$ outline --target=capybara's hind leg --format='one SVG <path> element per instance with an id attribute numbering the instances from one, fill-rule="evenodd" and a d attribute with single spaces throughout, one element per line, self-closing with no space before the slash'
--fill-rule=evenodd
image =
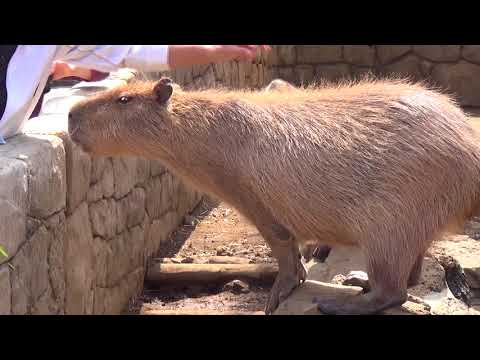
<path id="1" fill-rule="evenodd" d="M 362 271 L 351 271 L 346 277 L 346 278 L 342 283 L 343 285 L 352 286 L 357 286 L 362 287 L 364 292 L 370 291 L 370 284 L 368 279 L 368 275 Z M 422 253 L 417 259 L 411 270 L 407 285 L 410 287 L 418 285 L 421 277 L 424 254 Z"/>
<path id="2" fill-rule="evenodd" d="M 368 279 L 371 291 L 365 294 L 349 297 L 342 301 L 336 300 L 317 300 L 319 310 L 323 313 L 328 314 L 356 314 L 361 315 L 374 314 L 389 308 L 401 305 L 407 300 L 407 283 L 410 276 L 411 269 L 418 258 L 418 252 L 403 250 L 410 247 L 401 245 L 402 240 L 390 238 L 391 244 L 395 244 L 399 245 L 386 250 L 384 245 L 379 247 L 380 243 L 372 239 L 370 241 L 364 249 L 367 262 Z"/>
<path id="3" fill-rule="evenodd" d="M 267 223 L 264 221 L 257 225 L 258 229 L 269 245 L 275 258 L 277 259 L 279 267 L 279 271 L 269 295 L 269 298 L 265 307 L 265 313 L 270 314 L 275 310 L 282 301 L 284 301 L 297 286 L 306 279 L 306 270 L 301 260 L 299 248 L 290 232 L 281 225 L 274 223 Z"/>
<path id="4" fill-rule="evenodd" d="M 423 263 L 424 256 L 423 252 L 417 259 L 411 270 L 410 275 L 408 281 L 408 287 L 414 286 L 419 284 L 421 276 Z"/>

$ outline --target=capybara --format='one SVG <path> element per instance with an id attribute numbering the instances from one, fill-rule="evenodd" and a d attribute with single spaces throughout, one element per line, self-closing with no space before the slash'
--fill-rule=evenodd
<path id="1" fill-rule="evenodd" d="M 397 79 L 385 80 L 366 79 L 359 82 L 307 87 L 293 91 L 250 91 L 215 89 L 188 91 L 173 86 L 170 79 L 163 78 L 157 82 L 140 82 L 118 87 L 81 101 L 69 112 L 69 131 L 73 140 L 91 154 L 135 156 L 161 160 L 176 176 L 200 191 L 229 203 L 254 223 L 269 245 L 279 265 L 279 272 L 266 305 L 266 314 L 270 313 L 305 279 L 306 273 L 299 256 L 299 244 L 318 241 L 328 245 L 358 245 L 365 254 L 371 291 L 340 301 L 320 299 L 319 309 L 326 314 L 372 314 L 406 302 L 408 285 L 418 281 L 424 255 L 431 242 L 450 229 L 463 224 L 477 208 L 480 192 L 480 141 L 460 108 L 447 96 L 422 85 Z"/>

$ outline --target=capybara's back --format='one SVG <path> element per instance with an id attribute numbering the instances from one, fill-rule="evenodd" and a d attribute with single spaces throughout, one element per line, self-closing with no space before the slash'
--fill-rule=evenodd
<path id="1" fill-rule="evenodd" d="M 321 302 L 321 310 L 327 313 L 372 313 L 405 302 L 407 286 L 418 281 L 424 254 L 431 242 L 450 227 L 462 224 L 478 206 L 480 187 L 480 153 L 479 140 L 462 111 L 449 97 L 419 85 L 397 80 L 374 81 L 283 91 L 231 91 L 219 89 L 187 92 L 173 88 L 168 78 L 157 83 L 128 85 L 99 95 L 76 106 L 70 114 L 70 127 L 73 139 L 91 152 L 106 155 L 121 153 L 158 158 L 180 177 L 200 190 L 231 203 L 254 223 L 270 246 L 279 263 L 279 273 L 267 305 L 268 313 L 306 276 L 298 258 L 298 243 L 313 242 L 360 245 L 366 256 L 371 292 L 342 303 Z"/>
<path id="2" fill-rule="evenodd" d="M 429 238 L 447 226 L 464 221 L 477 201 L 480 189 L 480 143 L 461 109 L 448 97 L 420 86 L 398 81 L 370 81 L 358 84 L 326 88 L 310 88 L 300 92 L 266 96 L 262 99 L 243 100 L 245 108 L 259 106 L 265 114 L 256 118 L 253 136 L 255 143 L 239 153 L 246 173 L 256 177 L 255 183 L 261 185 L 253 188 L 269 208 L 300 240 L 317 239 L 334 242 L 357 243 L 371 236 L 372 232 L 387 228 L 390 223 L 415 226 Z"/>

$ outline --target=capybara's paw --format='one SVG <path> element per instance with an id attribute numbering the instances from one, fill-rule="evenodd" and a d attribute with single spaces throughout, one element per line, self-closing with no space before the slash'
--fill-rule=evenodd
<path id="1" fill-rule="evenodd" d="M 362 287 L 364 293 L 370 291 L 370 286 L 368 277 L 367 273 L 366 273 L 362 271 L 352 271 L 347 274 L 346 278 L 342 283 L 342 285 L 351 286 L 355 286 Z"/>
<path id="2" fill-rule="evenodd" d="M 277 276 L 277 277 L 269 295 L 269 298 L 265 307 L 265 314 L 268 315 L 272 314 L 277 308 L 292 292 L 296 288 L 297 288 L 301 281 L 299 276 L 293 276 L 283 277 Z"/>
<path id="3" fill-rule="evenodd" d="M 387 295 L 380 292 L 372 291 L 366 294 L 348 296 L 348 297 L 341 299 L 328 299 L 316 298 L 312 301 L 317 305 L 317 309 L 324 314 L 329 315 L 368 315 L 375 314 L 392 307 L 398 306 L 404 303 L 407 298 L 406 293 L 400 291 L 396 294 Z"/>

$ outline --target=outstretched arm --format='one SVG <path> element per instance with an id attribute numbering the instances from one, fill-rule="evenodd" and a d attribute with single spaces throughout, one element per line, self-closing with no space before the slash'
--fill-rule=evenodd
<path id="1" fill-rule="evenodd" d="M 171 68 L 190 66 L 196 64 L 203 64 L 223 62 L 233 60 L 250 60 L 255 57 L 259 49 L 269 50 L 269 46 L 247 45 L 67 45 L 68 48 L 65 55 L 60 60 L 82 67 L 105 72 L 111 72 L 123 67 L 133 68 L 144 72 L 155 72 L 167 70 Z"/>

